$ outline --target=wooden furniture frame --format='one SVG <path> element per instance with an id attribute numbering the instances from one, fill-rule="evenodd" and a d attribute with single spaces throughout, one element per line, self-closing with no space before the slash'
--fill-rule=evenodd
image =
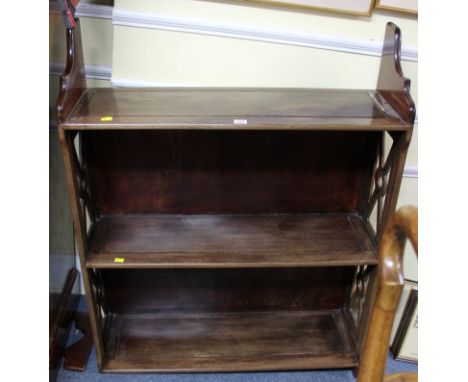
<path id="1" fill-rule="evenodd" d="M 78 272 L 75 266 L 74 239 L 67 197 L 63 191 L 66 187 L 62 161 L 55 123 L 51 123 L 49 130 L 49 201 L 50 205 L 49 224 L 50 239 L 49 244 L 49 381 L 55 381 L 60 367 L 60 359 L 64 353 L 69 335 L 72 319 L 77 308 L 80 296 L 78 285 L 79 281 Z"/>
<path id="2" fill-rule="evenodd" d="M 386 226 L 380 244 L 380 254 L 378 276 L 377 296 L 372 307 L 370 323 L 361 360 L 361 365 L 358 377 L 358 382 L 412 382 L 418 380 L 416 373 L 403 373 L 384 376 L 386 361 L 388 353 L 389 341 L 392 327 L 404 284 L 404 279 L 402 263 L 404 247 L 407 237 L 418 254 L 418 212 L 416 207 L 406 206 L 399 209 Z"/>
<path id="3" fill-rule="evenodd" d="M 108 372 L 215 371 L 358 368 L 375 291 L 378 259 L 377 249 L 383 227 L 395 210 L 407 150 L 411 137 L 416 108 L 409 94 L 410 81 L 402 76 L 400 64 L 401 31 L 392 23 L 388 23 L 377 88 L 373 90 L 191 88 L 187 89 L 86 89 L 79 22 L 75 28 L 67 31 L 68 57 L 56 108 L 71 205 L 99 370 Z M 387 156 L 383 145 L 386 134 L 393 140 Z M 378 222 L 375 231 L 369 220 L 374 211 Z"/>

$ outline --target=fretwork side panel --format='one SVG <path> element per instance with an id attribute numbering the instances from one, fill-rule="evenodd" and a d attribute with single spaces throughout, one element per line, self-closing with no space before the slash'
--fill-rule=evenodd
<path id="1" fill-rule="evenodd" d="M 103 358 L 102 323 L 99 306 L 96 301 L 97 293 L 95 278 L 91 270 L 86 268 L 87 245 L 87 233 L 95 216 L 90 211 L 90 201 L 89 190 L 85 168 L 83 166 L 83 161 L 78 154 L 77 146 L 80 142 L 77 139 L 77 133 L 64 131 L 59 128 L 59 135 L 67 178 L 67 184 L 74 224 L 74 230 L 79 253 L 84 287 L 87 299 L 90 323 L 93 339 L 96 349 L 97 362 L 99 370 L 102 370 Z"/>
<path id="2" fill-rule="evenodd" d="M 377 267 L 366 265 L 356 266 L 350 282 L 348 292 L 344 306 L 345 314 L 348 319 L 348 324 L 350 328 L 351 337 L 358 352 L 362 349 L 370 315 L 370 311 L 374 298 L 375 290 L 374 285 L 376 278 Z"/>
<path id="3" fill-rule="evenodd" d="M 80 220 L 85 228 L 85 232 L 89 233 L 91 226 L 96 221 L 97 215 L 97 210 L 94 198 L 94 190 L 91 190 L 90 175 L 90 170 L 87 164 L 87 156 L 83 150 L 82 133 L 77 133 L 70 136 L 69 151 L 73 169 L 73 174 L 76 180 L 76 190 L 79 202 L 78 206 L 79 210 Z"/>
<path id="4" fill-rule="evenodd" d="M 361 203 L 362 216 L 369 222 L 369 227 L 376 239 L 376 246 L 378 243 L 378 239 L 382 231 L 389 216 L 394 212 L 399 193 L 403 172 L 403 168 L 409 142 L 411 136 L 411 132 L 403 133 L 381 133 L 376 142 L 373 153 L 375 158 L 370 176 L 370 180 L 366 185 L 369 190 L 368 194 L 363 193 Z"/>

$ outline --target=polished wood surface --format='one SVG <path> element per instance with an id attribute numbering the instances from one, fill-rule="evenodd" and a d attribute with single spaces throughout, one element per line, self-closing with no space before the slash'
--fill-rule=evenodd
<path id="1" fill-rule="evenodd" d="M 404 131 L 409 129 L 412 125 L 406 124 L 389 104 L 380 102 L 375 91 L 367 90 L 301 89 L 286 89 L 210 88 L 164 89 L 118 88 L 112 89 L 96 88 L 87 90 L 62 126 L 68 129 L 91 129 L 96 130 L 119 129 L 211 129 L 255 130 L 259 129 L 278 130 L 290 129 L 305 130 L 357 130 L 376 131 L 389 130 Z"/>
<path id="2" fill-rule="evenodd" d="M 383 49 L 377 87 L 378 92 L 377 95 L 383 97 L 382 104 L 386 104 L 397 112 L 405 122 L 412 125 L 414 121 L 416 112 L 415 104 L 410 94 L 410 87 L 411 83 L 409 79 L 404 76 L 401 66 L 401 46 L 402 38 L 400 28 L 390 22 L 386 26 Z"/>
<path id="3" fill-rule="evenodd" d="M 67 370 L 78 371 L 84 371 L 86 367 L 93 345 L 93 340 L 89 320 L 89 315 L 85 312 L 76 312 L 74 316 L 75 325 L 83 334 L 82 338 L 65 349 L 64 356 L 63 368 Z"/>
<path id="4" fill-rule="evenodd" d="M 252 267 L 323 266 L 377 264 L 376 252 L 360 218 L 352 215 L 277 214 L 273 215 L 257 215 L 152 215 L 130 216 L 105 216 L 96 223 L 91 238 L 87 267 L 96 268 L 156 267 L 160 268 L 225 267 Z M 123 263 L 115 263 L 116 256 L 126 259 Z"/>
<path id="5" fill-rule="evenodd" d="M 86 296 L 88 310 L 90 318 L 91 331 L 96 349 L 98 369 L 102 371 L 103 344 L 101 328 L 101 322 L 98 317 L 99 307 L 96 300 L 96 296 L 92 290 L 91 277 L 91 272 L 85 267 L 87 252 L 86 227 L 85 215 L 83 212 L 83 205 L 80 198 L 79 193 L 78 179 L 76 175 L 80 170 L 77 164 L 74 160 L 74 145 L 72 137 L 66 134 L 64 130 L 59 127 L 59 139 L 63 155 L 66 178 L 70 203 L 70 207 L 72 212 L 76 242 L 80 259 L 83 282 Z"/>
<path id="6" fill-rule="evenodd" d="M 390 22 L 386 30 L 391 35 L 381 65 L 377 90 L 309 89 L 88 89 L 70 98 L 66 93 L 80 87 L 78 81 L 65 82 L 57 109 L 60 119 L 59 132 L 67 175 L 67 182 L 99 371 L 223 371 L 360 367 L 361 350 L 368 331 L 375 331 L 369 318 L 377 288 L 376 248 L 385 225 L 394 213 L 414 117 L 406 80 L 401 82 L 399 32 Z M 394 142 L 386 161 L 382 143 L 386 131 Z M 377 204 L 379 225 L 375 233 L 369 219 Z M 69 61 L 79 61 L 71 39 Z"/>
<path id="7" fill-rule="evenodd" d="M 106 291 L 108 309 L 114 313 L 105 332 L 109 333 L 103 371 L 222 371 L 284 369 L 292 368 L 353 367 L 357 362 L 355 350 L 350 339 L 349 325 L 341 310 L 346 293 L 346 284 L 353 274 L 353 267 L 328 267 L 324 268 L 240 269 L 99 269 Z"/>
<path id="8" fill-rule="evenodd" d="M 417 208 L 408 206 L 399 209 L 386 226 L 380 244 L 379 272 L 376 299 L 372 308 L 370 324 L 365 343 L 359 370 L 358 382 L 375 382 L 384 381 L 385 364 L 388 352 L 390 335 L 404 283 L 402 263 L 403 252 L 406 239 L 409 238 L 417 254 L 418 251 L 418 215 Z"/>
<path id="9" fill-rule="evenodd" d="M 356 354 L 352 350 L 347 334 L 343 332 L 342 313 L 337 310 L 333 311 L 300 312 L 208 313 L 143 315 L 116 315 L 113 320 L 106 360 L 104 366 L 104 371 L 124 371 L 128 370 L 186 372 L 197 371 L 279 370 L 293 368 L 298 369 L 308 369 L 328 367 L 351 367 L 357 364 Z"/>
<path id="10" fill-rule="evenodd" d="M 75 29 L 66 29 L 67 49 L 66 66 L 63 74 L 60 78 L 60 90 L 56 105 L 56 115 L 57 121 L 61 123 L 65 121 L 70 115 L 75 106 L 80 100 L 82 96 L 86 91 L 86 81 L 84 69 L 83 54 L 80 26 L 80 21 L 77 19 Z"/>
<path id="11" fill-rule="evenodd" d="M 207 313 L 230 312 L 328 310 L 340 310 L 347 296 L 346 286 L 353 277 L 355 269 L 349 266 L 338 267 L 280 268 L 195 269 L 98 269 L 105 291 L 107 309 L 114 314 L 173 313 L 186 313 L 203 312 Z"/>
<path id="12" fill-rule="evenodd" d="M 366 190 L 365 175 L 372 170 L 375 155 L 372 149 L 378 142 L 380 132 L 255 131 L 86 131 L 82 137 L 88 171 L 96 200 L 96 208 L 103 215 L 112 214 L 167 213 L 173 214 L 286 213 L 352 213 L 357 211 L 361 193 Z"/>

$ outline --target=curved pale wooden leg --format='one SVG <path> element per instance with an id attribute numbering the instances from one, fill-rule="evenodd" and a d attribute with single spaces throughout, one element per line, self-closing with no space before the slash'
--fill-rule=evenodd
<path id="1" fill-rule="evenodd" d="M 403 287 L 404 281 L 402 266 L 402 258 L 405 241 L 408 236 L 417 254 L 418 246 L 418 222 L 417 207 L 401 207 L 386 226 L 380 244 L 380 252 L 377 293 L 374 305 L 371 312 L 370 322 L 359 369 L 358 382 L 399 381 L 404 374 L 396 375 L 394 380 L 390 379 L 384 379 L 384 375 L 390 335 L 396 311 Z"/>
<path id="2" fill-rule="evenodd" d="M 386 376 L 385 375 L 384 382 L 417 382 L 418 380 L 418 375 L 415 373 L 397 373 L 399 374 L 394 374 Z"/>

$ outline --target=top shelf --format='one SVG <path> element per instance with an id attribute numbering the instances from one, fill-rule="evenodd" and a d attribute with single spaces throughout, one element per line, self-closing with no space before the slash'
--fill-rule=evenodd
<path id="1" fill-rule="evenodd" d="M 378 91 L 365 90 L 316 89 L 193 88 L 92 88 L 85 90 L 68 117 L 61 124 L 62 128 L 71 130 L 144 129 L 268 130 L 349 130 L 372 131 L 405 131 L 411 128 L 385 100 Z"/>

